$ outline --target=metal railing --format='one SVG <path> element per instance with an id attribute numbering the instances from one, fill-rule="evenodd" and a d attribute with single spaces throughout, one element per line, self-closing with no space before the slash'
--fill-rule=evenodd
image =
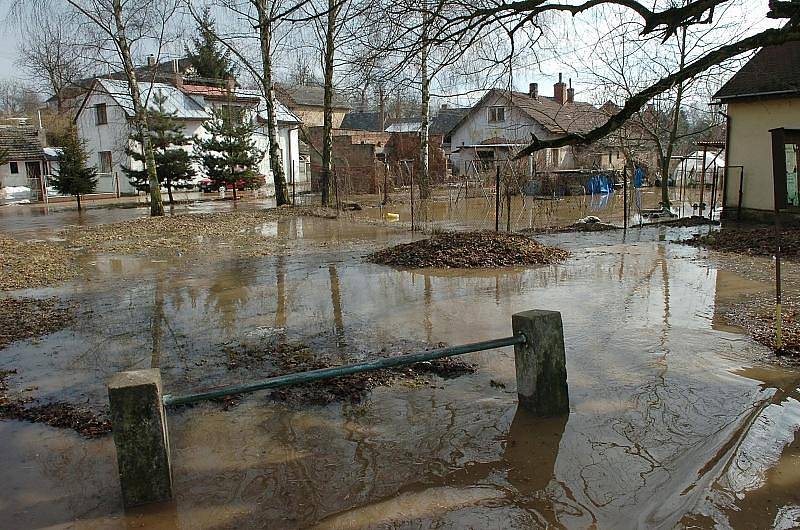
<path id="1" fill-rule="evenodd" d="M 525 344 L 526 340 L 525 335 L 519 334 L 513 336 L 491 340 L 418 352 L 354 364 L 312 370 L 273 377 L 257 382 L 236 385 L 177 396 L 169 394 L 164 395 L 162 401 L 165 406 L 176 406 L 229 396 L 317 381 L 368 371 L 384 369 L 470 353 L 509 346 Z"/>
<path id="2" fill-rule="evenodd" d="M 139 370 L 117 373 L 108 384 L 111 417 L 124 505 L 128 507 L 171 499 L 173 494 L 172 473 L 166 407 L 316 381 L 363 372 L 384 369 L 513 345 L 519 406 L 538 416 L 567 415 L 569 408 L 565 350 L 561 314 L 554 311 L 533 310 L 512 315 L 512 336 L 479 342 L 412 353 L 370 361 L 278 376 L 255 382 L 200 391 L 178 396 L 162 394 L 161 376 L 158 369 Z"/>

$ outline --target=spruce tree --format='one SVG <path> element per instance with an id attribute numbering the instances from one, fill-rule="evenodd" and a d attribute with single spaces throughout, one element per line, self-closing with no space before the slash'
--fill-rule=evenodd
<path id="1" fill-rule="evenodd" d="M 264 152 L 258 149 L 253 138 L 254 128 L 243 109 L 227 106 L 214 111 L 212 119 L 205 123 L 205 127 L 208 137 L 196 138 L 196 157 L 201 163 L 207 176 L 215 187 L 232 185 L 235 199 L 237 199 L 237 187 L 243 187 L 252 189 L 260 186 L 264 182 L 258 171 L 259 162 L 264 158 Z"/>
<path id="2" fill-rule="evenodd" d="M 69 134 L 65 135 L 61 152 L 58 157 L 59 167 L 58 171 L 50 177 L 50 183 L 60 194 L 76 196 L 78 210 L 81 211 L 81 195 L 91 193 L 96 189 L 97 183 L 96 168 L 87 166 L 88 155 L 84 148 L 84 142 L 78 138 L 77 132 L 73 127 Z"/>
<path id="3" fill-rule="evenodd" d="M 196 37 L 192 37 L 192 50 L 186 45 L 185 50 L 186 55 L 194 69 L 194 75 L 200 79 L 217 80 L 227 79 L 235 74 L 229 50 L 224 50 L 216 36 L 215 23 L 207 6 L 203 11 L 198 24 Z"/>
<path id="4" fill-rule="evenodd" d="M 166 112 L 164 106 L 166 99 L 160 92 L 153 95 L 156 109 L 148 110 L 148 121 L 150 142 L 153 149 L 159 184 L 167 189 L 170 204 L 174 203 L 173 188 L 182 188 L 190 186 L 189 181 L 196 175 L 191 163 L 191 158 L 188 152 L 181 147 L 191 145 L 191 139 L 184 135 L 183 126 L 178 123 L 175 117 L 175 113 Z M 149 192 L 149 178 L 145 165 L 145 158 L 140 148 L 141 144 L 141 134 L 135 130 L 130 137 L 131 141 L 126 149 L 126 154 L 134 160 L 140 163 L 141 170 L 122 167 L 132 186 L 139 191 Z"/>

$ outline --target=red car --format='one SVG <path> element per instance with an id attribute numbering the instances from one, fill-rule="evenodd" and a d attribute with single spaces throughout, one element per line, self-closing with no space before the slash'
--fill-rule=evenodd
<path id="1" fill-rule="evenodd" d="M 199 181 L 198 186 L 201 191 L 206 193 L 217 192 L 221 186 L 217 185 L 210 179 L 203 179 Z M 241 180 L 236 182 L 236 187 L 237 191 L 242 191 L 248 188 L 247 187 L 245 181 Z M 233 184 L 227 183 L 225 186 L 228 191 L 233 191 Z"/>

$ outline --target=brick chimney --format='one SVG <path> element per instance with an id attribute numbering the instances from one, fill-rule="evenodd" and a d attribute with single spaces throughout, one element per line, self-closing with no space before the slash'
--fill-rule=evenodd
<path id="1" fill-rule="evenodd" d="M 538 83 L 529 83 L 529 96 L 534 99 L 538 99 Z"/>
<path id="2" fill-rule="evenodd" d="M 559 81 L 554 84 L 554 98 L 559 104 L 563 105 L 565 102 L 565 98 L 566 84 L 562 80 L 562 75 L 563 74 L 559 73 Z"/>
<path id="3" fill-rule="evenodd" d="M 575 92 L 571 85 L 571 77 L 569 80 L 569 87 L 567 90 L 567 103 L 574 103 L 574 96 Z"/>
<path id="4" fill-rule="evenodd" d="M 175 85 L 177 88 L 182 89 L 183 87 L 183 75 L 180 73 L 175 73 L 174 75 Z"/>

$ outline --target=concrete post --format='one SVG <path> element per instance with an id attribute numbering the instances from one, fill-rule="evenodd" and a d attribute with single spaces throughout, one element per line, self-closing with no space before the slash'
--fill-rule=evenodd
<path id="1" fill-rule="evenodd" d="M 538 416 L 552 416 L 569 413 L 569 401 L 567 381 L 565 351 L 562 320 L 560 312 L 540 310 L 532 310 L 512 315 L 512 325 L 514 334 L 525 334 L 526 344 L 515 345 L 515 361 L 518 396 L 520 406 Z"/>
<path id="2" fill-rule="evenodd" d="M 128 507 L 149 503 L 166 501 L 172 499 L 172 479 L 166 419 L 162 399 L 162 389 L 160 373 L 158 368 L 117 373 L 108 384 L 111 417 L 124 505 Z"/>

